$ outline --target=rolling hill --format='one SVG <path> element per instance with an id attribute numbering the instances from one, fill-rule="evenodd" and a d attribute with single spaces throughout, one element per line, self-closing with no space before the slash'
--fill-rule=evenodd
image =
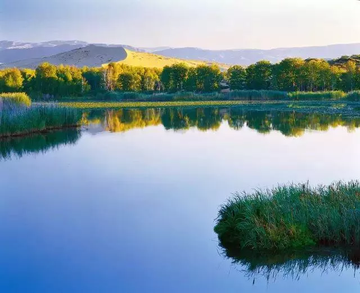
<path id="1" fill-rule="evenodd" d="M 78 67 L 82 67 L 86 66 L 91 67 L 101 67 L 111 62 L 115 62 L 133 66 L 149 67 L 158 68 L 162 68 L 167 65 L 182 63 L 184 63 L 191 67 L 192 67 L 202 64 L 210 64 L 210 62 L 185 60 L 157 55 L 152 53 L 138 52 L 133 51 L 120 47 L 89 45 L 88 46 L 76 49 L 51 56 L 42 58 L 36 58 L 18 61 L 0 65 L 0 68 L 14 67 L 21 68 L 36 68 L 40 63 L 47 62 L 56 65 L 64 64 L 65 65 L 70 65 Z M 218 64 L 223 70 L 229 66 L 222 64 Z"/>

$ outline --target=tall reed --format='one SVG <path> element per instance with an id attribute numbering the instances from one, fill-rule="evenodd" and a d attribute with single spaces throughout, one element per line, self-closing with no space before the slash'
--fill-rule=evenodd
<path id="1" fill-rule="evenodd" d="M 41 106 L 33 106 L 29 108 L 15 107 L 2 111 L 2 115 L 0 117 L 0 137 L 21 135 L 48 130 L 56 128 L 61 128 L 69 126 L 74 126 L 80 124 L 81 116 L 80 110 L 52 105 Z"/>
<path id="2" fill-rule="evenodd" d="M 319 186 L 313 189 L 307 184 L 280 186 L 271 190 L 260 191 L 250 194 L 238 194 L 220 209 L 215 230 L 223 246 L 234 246 L 239 249 L 264 250 L 278 250 L 291 249 L 317 245 L 325 245 L 360 244 L 360 182 L 354 181 L 347 183 L 338 182 L 328 186 Z"/>
<path id="3" fill-rule="evenodd" d="M 8 103 L 17 105 L 21 105 L 29 107 L 31 104 L 31 100 L 27 94 L 25 93 L 0 93 L 0 99 L 3 99 L 3 101 L 6 105 Z"/>

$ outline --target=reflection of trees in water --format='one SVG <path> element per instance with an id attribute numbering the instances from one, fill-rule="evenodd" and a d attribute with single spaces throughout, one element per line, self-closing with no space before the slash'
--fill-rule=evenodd
<path id="1" fill-rule="evenodd" d="M 62 145 L 75 144 L 81 135 L 80 130 L 74 129 L 58 131 L 51 132 L 44 134 L 40 134 L 16 138 L 6 139 L 0 139 L 0 159 L 9 159 L 14 155 L 20 157 L 26 154 L 33 153 L 41 153 L 58 147 Z"/>
<path id="2" fill-rule="evenodd" d="M 206 107 L 204 108 L 168 108 L 162 109 L 158 108 L 142 109 L 127 109 L 85 112 L 83 116 L 83 124 L 96 123 L 101 123 L 105 129 L 114 132 L 124 132 L 136 128 L 143 128 L 149 126 L 156 126 L 162 124 L 168 130 L 187 130 L 195 126 L 200 131 L 214 130 L 218 130 L 222 122 L 227 121 L 229 125 L 232 129 L 238 130 L 245 126 L 264 134 L 268 133 L 275 130 L 280 132 L 286 136 L 291 136 L 295 137 L 300 136 L 307 130 L 327 131 L 330 127 L 345 126 L 351 131 L 360 126 L 360 118 L 346 119 L 339 114 L 325 114 L 294 112 L 268 111 L 249 111 L 239 108 L 234 107 L 226 108 Z"/>
<path id="3" fill-rule="evenodd" d="M 155 126 L 161 123 L 160 115 L 156 109 L 148 109 L 147 111 L 139 110 L 127 110 L 122 109 L 118 110 L 109 110 L 105 112 L 105 120 L 104 118 L 105 125 L 105 129 L 112 132 L 124 132 L 136 128 L 143 128 L 149 126 Z"/>
<path id="4" fill-rule="evenodd" d="M 269 281 L 273 281 L 279 278 L 289 278 L 297 280 L 304 276 L 317 270 L 322 273 L 326 273 L 335 272 L 340 273 L 344 271 L 351 270 L 357 272 L 360 267 L 360 248 L 338 248 L 334 249 L 328 248 L 319 249 L 312 250 L 308 250 L 279 253 L 259 254 L 249 251 L 244 251 L 240 252 L 237 250 L 225 249 L 225 256 L 231 260 L 235 267 L 244 272 L 247 277 L 255 282 L 257 278 L 265 278 Z"/>

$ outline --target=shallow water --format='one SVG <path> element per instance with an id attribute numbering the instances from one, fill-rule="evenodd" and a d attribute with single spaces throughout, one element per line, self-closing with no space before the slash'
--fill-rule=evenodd
<path id="1" fill-rule="evenodd" d="M 0 292 L 290 292 L 358 292 L 360 288 L 360 275 L 355 266 L 350 266 L 340 259 L 336 267 L 326 266 L 326 259 L 321 267 L 308 265 L 304 274 L 293 265 L 296 274 L 289 274 L 288 266 L 267 275 L 249 271 L 243 266 L 226 257 L 219 247 L 213 228 L 219 207 L 236 191 L 250 191 L 256 188 L 265 188 L 284 183 L 309 181 L 311 185 L 328 184 L 336 180 L 351 180 L 360 178 L 360 129 L 356 128 L 357 122 L 330 116 L 284 116 L 279 113 L 237 113 L 236 120 L 229 109 L 195 109 L 197 114 L 190 114 L 182 109 L 173 112 L 156 114 L 156 110 L 137 112 L 88 113 L 86 127 L 80 132 L 75 130 L 22 139 L 1 142 L 0 177 Z"/>

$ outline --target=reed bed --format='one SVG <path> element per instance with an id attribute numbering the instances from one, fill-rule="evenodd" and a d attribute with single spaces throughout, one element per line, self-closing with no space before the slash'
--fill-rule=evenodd
<path id="1" fill-rule="evenodd" d="M 360 245 L 360 185 L 358 181 L 353 181 L 348 183 L 339 182 L 328 186 L 319 186 L 313 189 L 307 184 L 280 186 L 271 190 L 258 190 L 251 194 L 237 194 L 220 209 L 216 225 L 214 230 L 218 235 L 221 245 L 225 247 L 235 247 L 239 249 L 248 249 L 258 251 L 296 249 L 310 246 L 345 245 Z"/>
<path id="2" fill-rule="evenodd" d="M 81 118 L 81 113 L 76 109 L 62 107 L 55 105 L 37 105 L 29 108 L 15 107 L 2 111 L 0 118 L 0 137 L 20 136 L 32 133 L 44 132 L 45 131 L 79 125 Z"/>
<path id="3" fill-rule="evenodd" d="M 347 97 L 346 93 L 341 91 L 330 91 L 328 92 L 294 92 L 288 93 L 288 95 L 290 99 L 299 100 L 336 100 L 343 99 Z"/>
<path id="4" fill-rule="evenodd" d="M 0 99 L 4 99 L 3 100 L 5 104 L 11 103 L 10 104 L 20 105 L 28 107 L 31 105 L 31 100 L 27 94 L 25 93 L 0 93 Z"/>

